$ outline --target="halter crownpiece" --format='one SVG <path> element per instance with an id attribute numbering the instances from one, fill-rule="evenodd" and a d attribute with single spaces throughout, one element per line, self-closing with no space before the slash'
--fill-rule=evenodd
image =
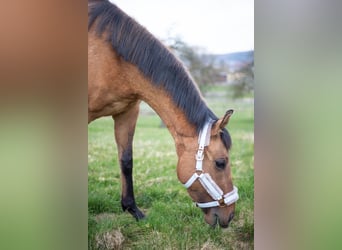
<path id="1" fill-rule="evenodd" d="M 233 186 L 233 190 L 225 195 L 222 190 L 214 181 L 211 177 L 209 173 L 204 173 L 203 170 L 204 148 L 209 145 L 210 141 L 211 129 L 213 122 L 213 120 L 209 120 L 204 126 L 199 135 L 199 141 L 198 139 L 199 146 L 198 150 L 196 154 L 196 165 L 195 172 L 184 185 L 187 189 L 198 179 L 203 187 L 214 200 L 213 202 L 200 203 L 196 202 L 197 206 L 201 208 L 206 208 L 219 206 L 221 207 L 228 206 L 236 202 L 239 198 L 238 191 L 237 187 Z"/>

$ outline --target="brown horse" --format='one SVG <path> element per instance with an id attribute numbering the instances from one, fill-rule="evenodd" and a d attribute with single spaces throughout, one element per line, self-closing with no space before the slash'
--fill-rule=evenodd
<path id="1" fill-rule="evenodd" d="M 88 1 L 88 123 L 103 116 L 113 116 L 115 126 L 115 137 L 117 145 L 121 170 L 122 190 L 121 203 L 123 210 L 127 210 L 138 220 L 145 216 L 136 206 L 133 189 L 132 172 L 133 165 L 132 156 L 132 143 L 141 99 L 150 105 L 163 120 L 174 139 L 178 156 L 177 173 L 179 179 L 186 187 L 190 196 L 204 212 L 206 222 L 214 226 L 219 222 L 220 226 L 227 227 L 234 215 L 235 203 L 238 198 L 237 188 L 233 186 L 230 167 L 229 152 L 231 145 L 231 137 L 225 128 L 233 111 L 229 109 L 222 119 L 217 118 L 205 103 L 196 85 L 179 60 L 164 46 L 144 28 L 117 7 L 106 0 Z"/>

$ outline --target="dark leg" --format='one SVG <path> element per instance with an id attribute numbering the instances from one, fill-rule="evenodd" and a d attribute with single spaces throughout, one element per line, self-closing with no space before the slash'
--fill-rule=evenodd
<path id="1" fill-rule="evenodd" d="M 132 145 L 133 138 L 135 130 L 136 122 L 139 111 L 139 104 L 138 104 L 132 108 L 128 111 L 122 114 L 113 117 L 115 121 L 115 138 L 117 143 L 118 149 L 119 159 L 121 170 L 122 193 L 121 200 L 122 209 L 125 211 L 126 210 L 134 216 L 138 220 L 144 218 L 145 216 L 138 208 L 136 205 L 134 196 L 133 183 L 132 172 L 133 168 Z"/>

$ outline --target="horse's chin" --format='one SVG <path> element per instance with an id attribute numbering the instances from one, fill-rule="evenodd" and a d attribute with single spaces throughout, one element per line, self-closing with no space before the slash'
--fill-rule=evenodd
<path id="1" fill-rule="evenodd" d="M 218 223 L 219 225 L 219 226 L 223 228 L 227 228 L 229 225 L 228 220 L 222 220 L 216 215 L 215 214 L 211 215 L 207 214 L 209 215 L 205 215 L 205 219 L 206 223 L 208 223 L 211 227 L 215 228 L 217 225 Z"/>
<path id="2" fill-rule="evenodd" d="M 208 212 L 210 213 L 205 214 L 204 218 L 207 224 L 208 224 L 213 227 L 215 227 L 217 224 L 217 220 L 218 220 L 217 216 L 213 213 Z"/>
<path id="3" fill-rule="evenodd" d="M 234 215 L 233 214 L 235 213 L 228 213 L 230 214 L 224 213 L 223 213 L 216 208 L 211 208 L 206 214 L 205 212 L 204 218 L 206 222 L 207 223 L 211 226 L 215 228 L 218 223 L 219 225 L 219 226 L 223 228 L 227 228 Z"/>

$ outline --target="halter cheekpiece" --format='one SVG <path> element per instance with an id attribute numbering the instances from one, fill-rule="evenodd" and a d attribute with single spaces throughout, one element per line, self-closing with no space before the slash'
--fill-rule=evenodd
<path id="1" fill-rule="evenodd" d="M 204 157 L 204 148 L 209 145 L 210 141 L 211 129 L 213 122 L 212 120 L 208 121 L 200 132 L 198 141 L 199 147 L 195 157 L 196 159 L 196 165 L 195 172 L 184 185 L 187 189 L 198 179 L 201 184 L 208 193 L 208 194 L 215 200 L 211 202 L 201 203 L 196 202 L 197 206 L 201 208 L 217 207 L 217 206 L 221 207 L 228 206 L 236 202 L 239 198 L 238 191 L 237 187 L 233 186 L 233 190 L 225 195 L 220 187 L 214 182 L 209 173 L 204 173 L 202 166 Z"/>

